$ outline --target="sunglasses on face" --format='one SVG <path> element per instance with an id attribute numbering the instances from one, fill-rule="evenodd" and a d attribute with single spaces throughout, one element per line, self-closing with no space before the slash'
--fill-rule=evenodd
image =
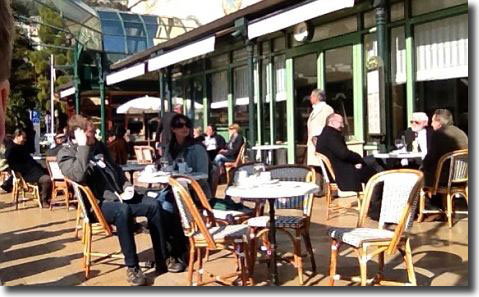
<path id="1" fill-rule="evenodd" d="M 185 128 L 183 127 L 191 128 L 189 124 L 184 122 L 180 122 L 175 124 L 174 123 L 173 128 Z"/>
<path id="2" fill-rule="evenodd" d="M 418 121 L 410 121 L 411 124 L 420 124 L 420 122 Z"/>

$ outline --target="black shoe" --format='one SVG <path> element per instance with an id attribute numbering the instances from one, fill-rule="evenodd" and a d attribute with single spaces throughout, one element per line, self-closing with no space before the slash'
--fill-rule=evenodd
<path id="1" fill-rule="evenodd" d="M 186 269 L 186 265 L 185 264 L 181 259 L 172 257 L 169 257 L 166 261 L 167 267 L 169 272 L 176 273 L 182 272 Z"/>
<path id="2" fill-rule="evenodd" d="M 138 266 L 136 267 L 128 267 L 127 270 L 127 279 L 128 283 L 132 286 L 142 286 L 146 285 L 146 279 L 143 273 L 139 267 Z"/>

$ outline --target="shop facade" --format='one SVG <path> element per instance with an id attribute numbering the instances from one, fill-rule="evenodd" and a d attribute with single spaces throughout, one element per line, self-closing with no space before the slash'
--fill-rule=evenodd
<path id="1" fill-rule="evenodd" d="M 186 114 L 194 120 L 194 126 L 205 128 L 208 123 L 214 123 L 221 133 L 226 133 L 228 124 L 238 123 L 251 146 L 257 144 L 284 144 L 288 163 L 303 163 L 307 134 L 306 124 L 311 108 L 308 96 L 315 87 L 326 91 L 328 103 L 345 118 L 347 143 L 355 151 L 364 152 L 380 149 L 382 145 L 391 145 L 408 126 L 412 111 L 425 111 L 430 117 L 436 108 L 447 108 L 452 111 L 456 124 L 467 132 L 468 112 L 468 6 L 465 0 L 429 0 L 369 1 L 352 1 L 352 5 L 267 33 L 254 33 L 258 28 L 275 27 L 274 20 L 289 12 L 302 9 L 319 1 L 292 2 L 274 13 L 255 11 L 234 20 L 229 29 L 212 26 L 201 35 L 190 32 L 191 40 L 184 37 L 182 48 L 211 36 L 215 36 L 213 48 L 198 54 L 186 54 L 187 58 L 171 64 L 164 62 L 152 67 L 154 60 L 175 50 L 159 50 L 157 56 L 150 55 L 146 57 L 134 56 L 110 68 L 110 75 L 139 63 L 144 63 L 145 72 L 157 71 L 159 75 L 158 91 L 167 102 L 162 112 L 167 111 L 173 104 L 182 103 Z"/>

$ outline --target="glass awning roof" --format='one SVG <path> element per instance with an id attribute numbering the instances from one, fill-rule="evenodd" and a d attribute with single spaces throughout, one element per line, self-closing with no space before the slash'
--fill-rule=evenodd
<path id="1" fill-rule="evenodd" d="M 107 8 L 95 7 L 91 7 L 80 0 L 34 0 L 60 13 L 64 22 L 65 26 L 78 42 L 84 45 L 87 49 L 106 52 L 110 63 L 124 58 L 129 55 L 139 52 L 182 34 L 195 28 L 197 25 L 194 21 L 175 18 L 162 17 L 153 15 L 141 15 Z"/>

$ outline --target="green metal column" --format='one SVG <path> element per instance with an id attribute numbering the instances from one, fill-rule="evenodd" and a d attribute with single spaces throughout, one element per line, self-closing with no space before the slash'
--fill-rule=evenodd
<path id="1" fill-rule="evenodd" d="M 287 58 L 286 61 L 286 84 L 287 100 L 286 104 L 287 116 L 287 137 L 288 159 L 288 164 L 295 164 L 295 124 L 294 119 L 295 113 L 294 90 L 294 75 L 293 58 Z"/>
<path id="2" fill-rule="evenodd" d="M 206 65 L 206 59 L 203 59 L 203 72 L 202 77 L 203 89 L 202 87 L 203 93 L 203 101 L 202 99 L 203 105 L 203 109 L 204 113 L 203 120 L 203 131 L 206 131 L 207 126 L 210 121 L 209 111 L 209 107 L 207 95 L 207 84 Z"/>
<path id="3" fill-rule="evenodd" d="M 271 54 L 270 57 L 270 62 L 267 66 L 267 77 L 269 78 L 267 84 L 267 93 L 270 94 L 270 144 L 275 144 L 276 136 L 275 130 L 276 124 L 275 120 L 276 110 L 275 102 L 276 94 L 276 74 L 274 70 L 274 58 Z"/>
<path id="4" fill-rule="evenodd" d="M 106 129 L 105 124 L 106 120 L 105 115 L 105 82 L 104 77 L 105 75 L 103 69 L 102 58 L 101 53 L 97 53 L 96 55 L 96 59 L 98 70 L 99 83 L 100 99 L 100 110 L 101 126 L 100 130 L 101 130 L 102 141 L 106 143 Z"/>
<path id="5" fill-rule="evenodd" d="M 405 30 L 406 60 L 406 100 L 407 122 L 408 124 L 412 119 L 412 114 L 415 109 L 415 82 L 416 78 L 415 67 L 415 60 L 414 29 L 414 25 L 410 22 L 411 10 L 411 3 L 409 0 L 405 2 L 405 15 L 406 19 Z"/>
<path id="6" fill-rule="evenodd" d="M 378 51 L 378 55 L 381 59 L 383 63 L 383 69 L 384 73 L 383 80 L 383 85 L 379 88 L 383 88 L 384 92 L 385 114 L 383 115 L 386 120 L 386 134 L 385 141 L 387 146 L 392 145 L 392 108 L 390 100 L 391 96 L 389 90 L 390 90 L 389 85 L 390 80 L 389 69 L 389 46 L 387 29 L 388 18 L 389 0 L 376 0 L 373 2 L 377 5 L 376 8 L 376 20 Z"/>
<path id="7" fill-rule="evenodd" d="M 166 86 L 168 105 L 168 111 L 171 112 L 172 112 L 172 99 L 173 95 L 171 94 L 173 93 L 172 88 L 172 78 L 171 67 L 167 67 L 166 80 Z"/>
<path id="8" fill-rule="evenodd" d="M 323 90 L 324 92 L 325 88 L 325 56 L 324 51 L 322 51 L 318 54 L 317 59 L 317 88 Z"/>
<path id="9" fill-rule="evenodd" d="M 247 57 L 248 67 L 248 79 L 249 81 L 248 86 L 249 108 L 249 134 L 248 136 L 250 145 L 253 146 L 256 144 L 256 127 L 255 123 L 256 117 L 254 99 L 254 60 L 253 62 L 254 54 L 253 50 L 255 46 L 250 42 L 246 47 L 248 58 Z"/>
<path id="10" fill-rule="evenodd" d="M 257 100 L 256 106 L 257 110 L 257 119 L 256 123 L 257 131 L 256 129 L 257 135 L 257 144 L 264 144 L 264 139 L 263 132 L 265 125 L 264 126 L 263 105 L 263 99 L 264 93 L 262 89 L 262 84 L 260 83 L 262 75 L 262 64 L 258 58 L 254 64 L 256 69 L 254 77 L 254 96 Z"/>
<path id="11" fill-rule="evenodd" d="M 365 140 L 364 133 L 364 122 L 363 105 L 364 99 L 363 90 L 364 82 L 363 69 L 364 61 L 363 46 L 361 42 L 360 42 L 353 45 L 353 94 L 354 102 L 353 100 L 354 120 L 354 135 L 356 140 L 363 141 Z"/>
<path id="12" fill-rule="evenodd" d="M 158 71 L 159 77 L 159 89 L 161 101 L 160 114 L 159 113 L 160 118 L 163 117 L 163 116 L 165 112 L 165 104 L 164 106 L 165 95 L 164 76 L 163 72 L 161 69 Z"/>
<path id="13" fill-rule="evenodd" d="M 233 90 L 233 75 L 231 65 L 231 55 L 230 58 L 230 63 L 228 64 L 227 75 L 227 84 L 228 90 L 227 101 L 228 121 L 228 125 L 229 125 L 233 124 L 234 120 L 234 102 L 233 97 L 234 99 Z"/>
<path id="14" fill-rule="evenodd" d="M 78 73 L 78 67 L 79 59 L 81 51 L 80 45 L 77 43 L 74 48 L 73 57 L 73 68 L 74 74 L 73 79 L 73 83 L 75 90 L 75 110 L 76 114 L 79 114 L 80 110 L 80 79 Z"/>

